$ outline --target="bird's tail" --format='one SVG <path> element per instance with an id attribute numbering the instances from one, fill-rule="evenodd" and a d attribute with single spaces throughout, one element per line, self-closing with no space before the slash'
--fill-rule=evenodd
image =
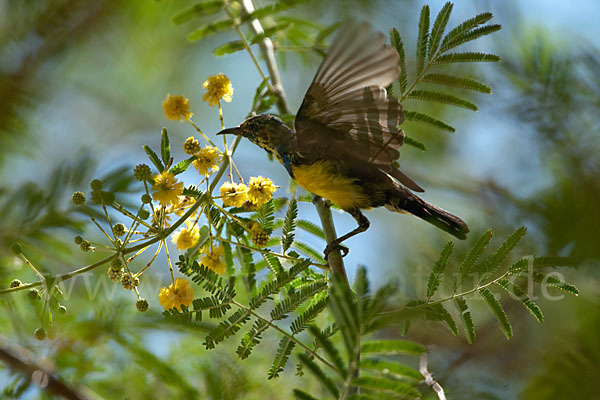
<path id="1" fill-rule="evenodd" d="M 424 220 L 449 233 L 460 239 L 465 239 L 469 229 L 466 223 L 458 217 L 436 206 L 429 203 L 410 192 L 402 192 L 400 195 L 392 197 L 386 206 L 393 211 L 402 212 L 408 212 Z"/>

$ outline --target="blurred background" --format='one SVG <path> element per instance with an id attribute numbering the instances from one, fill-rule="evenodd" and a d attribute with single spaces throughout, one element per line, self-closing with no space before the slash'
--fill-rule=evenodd
<path id="1" fill-rule="evenodd" d="M 539 302 L 547 319 L 540 325 L 517 303 L 506 303 L 516 336 L 508 343 L 488 313 L 474 314 L 478 340 L 472 346 L 439 325 L 422 324 L 411 331 L 409 338 L 434 347 L 430 367 L 451 399 L 526 399 L 597 398 L 596 381 L 600 352 L 599 332 L 600 186 L 600 54 L 594 39 L 600 35 L 600 2 L 581 0 L 576 5 L 557 1 L 512 1 L 461 1 L 455 4 L 449 27 L 481 12 L 490 11 L 503 30 L 473 44 L 467 50 L 491 52 L 501 56 L 502 62 L 463 67 L 493 88 L 493 95 L 465 94 L 479 105 L 479 112 L 441 107 L 428 110 L 454 125 L 455 134 L 405 123 L 406 134 L 428 145 L 426 153 L 408 146 L 401 153 L 402 169 L 426 189 L 424 198 L 464 218 L 472 229 L 471 241 L 490 226 L 501 239 L 522 224 L 529 229 L 520 254 L 569 256 L 577 260 L 577 269 L 560 271 L 580 289 L 581 295 L 556 301 L 541 295 Z M 238 125 L 249 112 L 260 77 L 244 51 L 216 58 L 212 49 L 235 38 L 233 32 L 218 34 L 194 43 L 186 39 L 199 20 L 175 26 L 171 18 L 194 1 L 101 0 L 0 1 L 0 286 L 5 287 L 15 277 L 31 282 L 35 277 L 7 250 L 15 240 L 24 243 L 27 256 L 44 271 L 64 273 L 94 261 L 96 255 L 82 254 L 71 240 L 78 234 L 94 235 L 90 222 L 69 203 L 74 190 L 88 191 L 90 179 L 103 178 L 127 200 L 127 193 L 138 193 L 139 185 L 126 176 L 134 165 L 147 161 L 142 145 L 159 146 L 161 126 L 169 130 L 175 159 L 185 157 L 180 144 L 195 132 L 186 124 L 166 120 L 160 105 L 168 93 L 189 97 L 195 121 L 210 137 L 220 129 L 218 111 L 202 101 L 206 77 L 221 72 L 230 78 L 235 89 L 233 103 L 224 103 L 225 126 Z M 39 326 L 36 309 L 20 295 L 0 297 L 0 334 L 10 343 L 29 349 L 37 359 L 52 363 L 65 380 L 79 382 L 105 398 L 249 398 L 278 399 L 297 383 L 292 367 L 280 380 L 266 381 L 266 370 L 251 366 L 269 361 L 277 339 L 267 340 L 251 360 L 241 361 L 234 355 L 235 342 L 209 352 L 202 345 L 203 329 L 162 324 L 156 293 L 167 268 L 159 263 L 153 266 L 155 282 L 144 289 L 152 309 L 143 315 L 135 311 L 133 299 L 120 292 L 108 298 L 102 289 L 86 302 L 95 283 L 76 282 L 66 304 L 69 311 L 56 322 L 58 341 L 37 342 L 31 333 Z M 345 259 L 350 276 L 364 263 L 375 287 L 393 278 L 401 282 L 403 301 L 418 294 L 437 255 L 449 237 L 415 218 L 377 209 L 367 214 L 373 224 L 367 232 L 346 242 L 352 250 Z M 419 12 L 424 2 L 388 0 L 312 1 L 284 12 L 325 26 L 348 17 L 371 21 L 383 33 L 396 26 L 404 39 L 409 62 L 413 59 Z M 296 111 L 321 59 L 318 54 L 281 52 L 282 77 L 292 109 Z M 282 187 L 277 194 L 283 197 L 290 181 L 285 170 L 248 142 L 241 142 L 235 157 L 244 177 L 265 175 Z M 0 364 L 0 390 L 28 399 L 49 397 Z M 349 215 L 334 213 L 338 233 L 353 229 L 355 222 Z M 311 203 L 300 207 L 301 219 L 319 221 Z M 445 2 L 428 1 L 434 16 Z M 458 243 L 457 254 L 466 253 L 469 244 Z M 305 388 L 318 385 L 305 376 L 302 383 Z"/>

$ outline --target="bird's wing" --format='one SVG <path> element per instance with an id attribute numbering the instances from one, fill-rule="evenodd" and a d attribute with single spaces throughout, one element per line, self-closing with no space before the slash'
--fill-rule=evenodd
<path id="1" fill-rule="evenodd" d="M 330 48 L 305 96 L 304 100 L 296 116 L 295 125 L 297 136 L 298 151 L 307 158 L 338 158 L 349 156 L 376 166 L 389 173 L 412 190 L 422 191 L 422 188 L 392 165 L 399 157 L 398 149 L 404 142 L 404 132 L 397 127 L 404 121 L 404 114 L 399 99 L 388 97 L 385 89 L 398 77 L 400 70 L 398 63 L 399 57 L 397 51 L 385 44 L 385 37 L 382 33 L 374 31 L 368 23 L 356 24 L 350 23 L 338 36 Z"/>

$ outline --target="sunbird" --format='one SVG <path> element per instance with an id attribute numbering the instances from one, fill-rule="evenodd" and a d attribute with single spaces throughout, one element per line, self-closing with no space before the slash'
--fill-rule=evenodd
<path id="1" fill-rule="evenodd" d="M 334 249 L 341 249 L 346 254 L 349 250 L 339 243 L 368 229 L 371 223 L 360 210 L 383 206 L 392 211 L 412 214 L 461 239 L 465 239 L 469 230 L 467 224 L 458 217 L 425 201 L 413 193 L 425 190 L 397 168 L 398 150 L 404 143 L 404 132 L 398 128 L 406 118 L 399 99 L 387 95 L 386 89 L 400 74 L 398 51 L 386 45 L 384 35 L 372 29 L 368 23 L 352 24 L 338 35 L 331 45 L 314 78 L 296 115 L 293 130 L 274 114 L 263 114 L 249 117 L 237 127 L 226 129 L 218 133 L 241 135 L 267 151 L 286 168 L 289 174 L 299 185 L 315 195 L 327 199 L 351 215 L 358 224 L 357 228 L 328 243 L 324 252 L 326 257 Z"/>

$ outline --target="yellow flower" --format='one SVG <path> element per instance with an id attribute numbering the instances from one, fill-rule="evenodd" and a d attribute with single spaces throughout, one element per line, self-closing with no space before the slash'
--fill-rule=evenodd
<path id="1" fill-rule="evenodd" d="M 218 104 L 220 99 L 222 99 L 227 102 L 232 102 L 233 89 L 232 85 L 229 79 L 223 74 L 221 73 L 216 75 L 211 76 L 203 83 L 203 87 L 207 89 L 207 93 L 204 94 L 203 101 L 207 101 L 210 106 L 214 106 Z"/>
<path id="2" fill-rule="evenodd" d="M 277 187 L 273 183 L 270 179 L 261 176 L 257 177 L 252 177 L 249 182 L 248 199 L 254 204 L 260 206 L 268 202 L 272 198 L 273 194 Z"/>
<path id="3" fill-rule="evenodd" d="M 202 264 L 213 271 L 218 274 L 224 274 L 226 270 L 226 265 L 221 258 L 224 253 L 224 248 L 221 246 L 213 246 L 212 249 L 209 245 L 205 250 L 204 255 L 200 259 L 200 264 Z"/>
<path id="4" fill-rule="evenodd" d="M 206 146 L 195 154 L 196 159 L 192 163 L 197 170 L 200 175 L 209 175 L 218 170 L 218 164 L 221 158 L 221 154 L 218 148 L 214 147 Z"/>
<path id="5" fill-rule="evenodd" d="M 191 305 L 193 300 L 193 290 L 188 281 L 181 278 L 177 278 L 175 285 L 171 284 L 167 287 L 162 287 L 158 296 L 160 304 L 167 310 L 174 308 L 181 310 L 180 306 L 183 305 L 187 307 Z"/>
<path id="6" fill-rule="evenodd" d="M 223 205 L 227 207 L 241 207 L 247 200 L 247 193 L 248 187 L 244 184 L 240 184 L 225 182 L 220 189 L 220 194 L 222 197 Z"/>
<path id="7" fill-rule="evenodd" d="M 183 183 L 179 182 L 175 179 L 174 174 L 165 170 L 161 173 L 154 176 L 153 195 L 152 194 L 153 199 L 160 202 L 160 204 L 165 206 L 171 204 L 176 204 L 179 200 L 179 196 L 182 195 L 184 187 Z"/>
<path id="8" fill-rule="evenodd" d="M 166 213 L 167 214 L 173 213 L 179 216 L 181 216 L 185 213 L 188 208 L 195 204 L 196 200 L 195 198 L 188 196 L 179 196 L 178 202 L 172 204 L 167 208 Z M 189 217 L 192 218 L 192 216 Z"/>
<path id="9" fill-rule="evenodd" d="M 198 241 L 200 237 L 200 233 L 198 225 L 192 222 L 188 219 L 186 222 L 186 228 L 183 228 L 175 232 L 172 236 L 172 242 L 176 245 L 177 249 L 182 250 L 186 250 L 193 247 Z"/>
<path id="10" fill-rule="evenodd" d="M 167 118 L 171 120 L 177 120 L 181 121 L 189 119 L 194 115 L 190 110 L 189 101 L 188 99 L 181 95 L 174 95 L 168 94 L 167 98 L 163 101 L 162 105 L 164 113 Z"/>

